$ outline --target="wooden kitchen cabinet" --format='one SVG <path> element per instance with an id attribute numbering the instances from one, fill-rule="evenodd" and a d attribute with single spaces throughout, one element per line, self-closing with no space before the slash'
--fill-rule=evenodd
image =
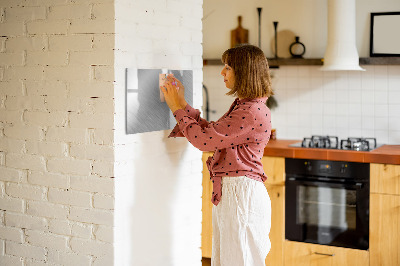
<path id="1" fill-rule="evenodd" d="M 264 156 L 261 161 L 262 162 L 264 171 L 268 178 L 265 182 L 265 184 L 272 185 L 285 185 L 285 158 L 281 157 Z"/>
<path id="2" fill-rule="evenodd" d="M 285 158 L 281 157 L 276 157 L 264 156 L 262 159 L 263 168 L 268 178 L 265 183 L 271 202 L 271 228 L 269 236 L 271 243 L 271 249 L 266 258 L 266 266 L 270 266 L 283 265 L 284 236 L 285 234 L 285 187 L 284 188 L 285 180 Z"/>
<path id="3" fill-rule="evenodd" d="M 394 195 L 377 194 L 373 193 L 370 197 L 370 256 L 371 266 L 377 266 L 381 265 L 390 266 L 396 266 L 400 265 L 400 196 Z"/>
<path id="4" fill-rule="evenodd" d="M 400 195 L 400 165 L 382 164 L 378 164 L 370 163 L 370 189 L 371 193 L 378 193 L 396 195 Z"/>
<path id="5" fill-rule="evenodd" d="M 284 182 L 285 178 L 284 171 L 284 165 L 285 159 L 282 157 L 263 157 L 262 162 L 265 172 L 268 178 L 265 184 L 266 187 L 271 200 L 272 210 L 272 216 L 270 237 L 271 243 L 271 249 L 266 259 L 266 265 L 283 265 L 283 261 L 284 225 Z M 211 201 L 212 189 L 209 172 L 206 163 L 208 157 L 214 154 L 211 152 L 204 152 L 202 157 L 203 163 L 203 183 L 202 206 L 202 257 L 211 258 L 212 252 L 212 205 Z"/>
<path id="6" fill-rule="evenodd" d="M 283 186 L 271 185 L 265 184 L 271 201 L 271 228 L 269 236 L 271 243 L 271 248 L 266 258 L 266 266 L 270 266 L 283 265 L 284 238 L 285 232 L 285 224 L 284 219 L 285 215 L 284 210 L 285 204 L 284 200 L 285 196 L 285 187 Z"/>
<path id="7" fill-rule="evenodd" d="M 369 255 L 368 251 L 346 248 L 313 244 L 285 240 L 284 246 L 285 246 L 284 250 L 285 254 L 284 265 L 287 266 L 335 266 L 364 266 L 369 265 Z M 384 263 L 379 265 L 385 265 Z"/>
<path id="8" fill-rule="evenodd" d="M 387 265 L 400 265 L 400 183 L 400 165 L 378 164 L 370 164 L 371 172 L 370 176 L 371 182 L 370 207 L 370 266 Z"/>
<path id="9" fill-rule="evenodd" d="M 212 252 L 212 207 L 213 205 L 211 201 L 212 191 L 212 183 L 210 180 L 210 175 L 206 163 L 208 157 L 214 154 L 211 152 L 203 152 L 202 158 L 203 164 L 203 179 L 202 184 L 203 188 L 202 197 L 202 230 L 201 241 L 202 257 L 211 258 Z"/>

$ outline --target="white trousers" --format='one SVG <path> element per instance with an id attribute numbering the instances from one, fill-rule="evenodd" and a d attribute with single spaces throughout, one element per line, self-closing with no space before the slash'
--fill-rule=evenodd
<path id="1" fill-rule="evenodd" d="M 271 224 L 271 202 L 267 191 L 263 183 L 243 176 L 237 177 L 222 177 L 222 195 L 221 200 L 217 206 L 213 205 L 212 216 L 213 231 L 212 242 L 212 251 L 211 266 L 261 266 L 265 265 L 265 259 L 271 247 L 269 235 Z"/>

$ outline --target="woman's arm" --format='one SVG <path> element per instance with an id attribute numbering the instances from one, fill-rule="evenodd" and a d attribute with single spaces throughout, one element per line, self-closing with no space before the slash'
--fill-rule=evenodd
<path id="1" fill-rule="evenodd" d="M 195 109 L 188 104 L 187 105 L 186 101 L 180 105 L 185 106 L 184 110 L 188 113 L 188 115 L 197 121 L 201 127 L 202 128 L 209 126 L 211 124 L 217 123 L 223 119 L 226 118 L 229 113 L 234 109 L 236 105 L 236 101 L 231 104 L 231 106 L 228 111 L 215 122 L 213 121 L 209 122 L 206 120 L 200 117 L 200 111 L 197 109 Z M 180 130 L 178 124 L 176 124 L 176 125 L 169 136 L 170 137 L 184 137 L 184 135 Z"/>
<path id="2" fill-rule="evenodd" d="M 194 119 L 201 127 L 202 128 L 207 127 L 210 123 L 214 123 L 213 121 L 209 122 L 205 119 L 201 118 L 200 115 L 201 112 L 197 109 L 195 109 L 188 104 L 186 102 L 186 105 L 182 104 L 182 106 L 186 106 L 183 108 L 187 115 Z M 178 123 L 177 123 L 175 127 L 172 130 L 168 138 L 173 137 L 184 137 L 184 135 L 180 130 Z"/>
<path id="3" fill-rule="evenodd" d="M 178 122 L 180 131 L 189 141 L 192 145 L 202 151 L 209 151 L 217 149 L 223 149 L 250 142 L 254 142 L 258 140 L 255 133 L 260 130 L 255 127 L 266 127 L 262 122 L 259 124 L 252 113 L 247 109 L 238 109 L 234 110 L 228 115 L 222 118 L 217 122 L 209 123 L 208 126 L 203 127 L 194 119 L 186 114 L 185 110 L 179 109 L 174 112 L 174 116 Z"/>
<path id="4" fill-rule="evenodd" d="M 184 87 L 180 80 L 176 79 L 173 75 L 169 75 L 166 80 L 163 86 L 160 88 L 164 94 L 167 103 L 173 114 L 175 112 L 176 108 L 183 109 L 186 114 L 187 115 L 192 118 L 199 123 L 202 127 L 208 126 L 210 123 L 206 120 L 200 117 L 200 111 L 190 106 L 186 101 L 184 95 L 185 88 Z M 172 131 L 168 137 L 168 138 L 173 137 L 184 137 L 177 124 Z"/>

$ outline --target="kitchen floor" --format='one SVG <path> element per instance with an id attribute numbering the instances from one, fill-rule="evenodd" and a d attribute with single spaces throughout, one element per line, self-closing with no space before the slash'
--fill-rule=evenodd
<path id="1" fill-rule="evenodd" d="M 203 256 L 202 261 L 202 266 L 211 266 L 211 259 L 209 258 L 204 258 Z"/>

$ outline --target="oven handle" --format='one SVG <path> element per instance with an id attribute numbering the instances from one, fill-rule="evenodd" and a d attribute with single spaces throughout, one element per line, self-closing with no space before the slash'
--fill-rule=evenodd
<path id="1" fill-rule="evenodd" d="M 287 180 L 288 181 L 292 181 L 306 185 L 316 185 L 321 184 L 330 185 L 328 184 L 339 185 L 344 186 L 349 188 L 360 189 L 363 187 L 363 183 L 362 182 L 350 183 L 342 182 L 338 182 L 326 181 L 326 182 L 318 180 L 314 181 L 305 180 L 301 178 L 292 177 L 288 177 Z"/>

